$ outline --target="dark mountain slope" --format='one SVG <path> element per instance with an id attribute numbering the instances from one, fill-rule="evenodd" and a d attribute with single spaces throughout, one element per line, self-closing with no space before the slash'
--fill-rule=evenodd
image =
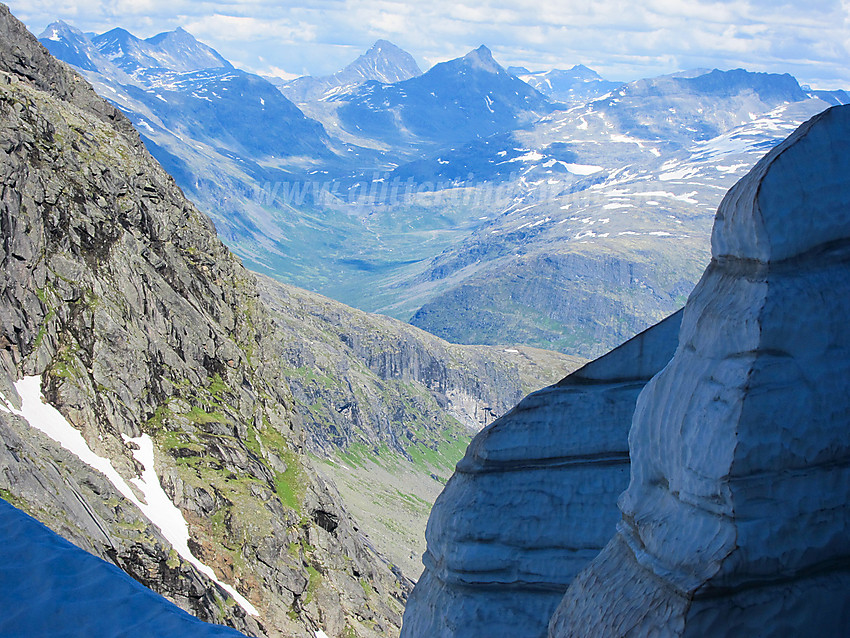
<path id="1" fill-rule="evenodd" d="M 0 235 L 3 239 L 0 291 L 0 387 L 7 409 L 0 412 L 3 496 L 79 544 L 120 566 L 196 614 L 260 635 L 312 636 L 319 627 L 334 637 L 348 631 L 363 637 L 392 632 L 397 626 L 405 587 L 356 531 L 333 488 L 317 476 L 300 450 L 303 437 L 291 394 L 280 368 L 280 342 L 256 289 L 254 278 L 219 241 L 209 220 L 188 203 L 173 181 L 151 157 L 124 116 L 95 95 L 88 83 L 59 63 L 2 7 L 0 11 Z M 34 430 L 32 420 L 18 415 L 23 398 L 13 380 L 38 376 L 44 396 L 82 436 L 90 451 L 109 461 L 126 483 L 151 470 L 187 528 L 192 562 L 153 525 L 99 472 Z M 194 566 L 199 561 L 257 610 L 255 617 Z M 152 442 L 153 464 L 138 460 L 139 445 Z"/>

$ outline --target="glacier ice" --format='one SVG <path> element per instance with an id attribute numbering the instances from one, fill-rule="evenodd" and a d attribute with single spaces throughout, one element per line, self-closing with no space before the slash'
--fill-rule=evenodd
<path id="1" fill-rule="evenodd" d="M 835 107 L 809 120 L 766 156 L 725 197 L 717 213 L 712 238 L 712 261 L 686 305 L 676 355 L 646 386 L 639 397 L 630 434 L 631 480 L 618 502 L 622 516 L 613 539 L 571 585 L 550 623 L 549 637 L 634 635 L 673 636 L 809 635 L 842 636 L 850 632 L 850 358 L 850 335 L 846 323 L 850 310 L 850 107 Z"/>
<path id="2" fill-rule="evenodd" d="M 628 430 L 637 397 L 643 385 L 672 358 L 682 313 L 678 313 L 559 382 L 527 397 L 515 409 L 478 433 L 431 512 L 427 532 L 428 548 L 423 558 L 426 568 L 409 599 L 404 616 L 402 638 L 516 638 L 545 636 L 547 622 L 574 575 L 596 555 L 614 532 L 618 514 L 615 497 L 628 485 Z"/>
<path id="3" fill-rule="evenodd" d="M 0 636 L 179 636 L 237 638 L 244 636 L 234 629 L 202 622 L 137 582 L 117 567 L 76 547 L 34 519 L 0 499 L 0 599 Z"/>

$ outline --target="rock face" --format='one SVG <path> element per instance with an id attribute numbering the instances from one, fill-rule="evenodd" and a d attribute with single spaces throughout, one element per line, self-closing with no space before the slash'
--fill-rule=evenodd
<path id="1" fill-rule="evenodd" d="M 356 530 L 334 487 L 316 474 L 303 451 L 304 435 L 281 365 L 282 339 L 257 292 L 255 279 L 218 240 L 211 222 L 186 200 L 177 185 L 151 157 L 126 118 L 97 96 L 85 81 L 56 60 L 0 4 L 0 391 L 6 410 L 0 410 L 0 496 L 67 536 L 70 541 L 113 563 L 202 619 L 225 623 L 252 635 L 311 637 L 320 628 L 332 637 L 390 635 L 398 629 L 406 587 Z M 26 376 L 39 378 L 44 396 L 81 435 L 91 453 L 108 460 L 128 485 L 151 474 L 188 527 L 190 553 L 250 604 L 240 608 L 220 586 L 178 555 L 153 523 L 101 473 L 42 434 L 16 412 L 23 404 L 14 382 Z M 140 462 L 138 446 L 127 439 L 152 442 L 150 462 Z"/>
<path id="2" fill-rule="evenodd" d="M 601 549 L 614 530 L 617 521 L 616 496 L 626 487 L 629 463 L 627 435 L 637 397 L 648 380 L 672 358 L 681 317 L 681 311 L 557 383 L 527 397 L 515 409 L 483 430 L 473 441 L 431 513 L 427 531 L 428 548 L 423 559 L 427 569 L 409 597 L 401 635 L 410 638 L 457 638 L 464 637 L 513 638 L 545 636 L 548 619 L 573 578 Z"/>
<path id="3" fill-rule="evenodd" d="M 198 638 L 240 638 L 242 634 L 222 626 L 203 623 L 142 586 L 113 565 L 99 559 L 71 544 L 32 518 L 0 500 L 0 533 L 4 539 L 0 549 L 0 600 L 4 613 L 2 628 L 4 635 L 31 636 L 64 635 L 72 627 L 75 635 L 100 636 L 124 634 L 131 635 L 194 636 Z"/>
<path id="4" fill-rule="evenodd" d="M 549 384 L 586 362 L 581 358 L 524 347 L 464 346 L 448 343 L 424 331 L 394 319 L 353 309 L 323 296 L 259 277 L 261 296 L 287 338 L 285 348 L 286 361 L 294 370 L 288 375 L 294 396 L 304 406 L 315 405 L 303 417 L 314 448 L 344 448 L 356 439 L 376 446 L 384 443 L 402 454 L 410 445 L 443 438 L 452 420 L 472 434 L 510 410 L 527 393 Z M 410 385 L 422 388 L 414 402 L 410 396 Z"/>
<path id="5" fill-rule="evenodd" d="M 572 584 L 550 623 L 550 637 L 632 635 L 676 636 L 809 635 L 841 636 L 850 632 L 850 469 L 850 439 L 847 428 L 850 411 L 850 338 L 845 325 L 850 306 L 850 107 L 835 107 L 810 120 L 764 158 L 728 194 L 719 208 L 712 237 L 713 259 L 685 308 L 678 349 L 671 363 L 647 384 L 638 401 L 629 440 L 632 463 L 631 483 L 618 502 L 622 515 L 615 538 Z"/>
<path id="6" fill-rule="evenodd" d="M 524 395 L 554 382 L 586 362 L 579 358 L 525 347 L 463 346 L 449 343 L 397 320 L 356 310 L 322 296 L 258 277 L 262 299 L 273 315 L 283 343 L 281 363 L 303 420 L 308 448 L 317 455 L 345 499 L 347 507 L 376 548 L 412 580 L 421 574 L 425 527 L 429 510 L 475 433 L 514 406 Z"/>

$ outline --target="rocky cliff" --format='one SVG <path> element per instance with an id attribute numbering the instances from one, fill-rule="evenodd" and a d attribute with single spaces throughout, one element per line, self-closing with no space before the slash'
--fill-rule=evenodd
<path id="1" fill-rule="evenodd" d="M 282 366 L 303 418 L 308 447 L 318 458 L 322 471 L 334 480 L 355 518 L 378 549 L 413 580 L 420 576 L 426 519 L 433 503 L 475 433 L 509 409 L 526 394 L 559 379 L 583 363 L 582 359 L 526 347 L 456 346 L 396 320 L 355 310 L 325 297 L 259 277 L 263 301 L 271 311 L 282 338 Z"/>
<path id="2" fill-rule="evenodd" d="M 0 295 L 0 387 L 4 400 L 0 416 L 0 486 L 4 497 L 91 552 L 107 559 L 202 618 L 226 623 L 255 636 L 310 636 L 319 628 L 331 636 L 392 634 L 398 624 L 406 587 L 357 532 L 335 490 L 312 470 L 302 448 L 304 438 L 294 401 L 280 367 L 282 344 L 271 317 L 260 301 L 254 279 L 220 243 L 209 220 L 196 210 L 148 153 L 125 118 L 96 95 L 80 77 L 52 59 L 4 6 L 0 10 L 0 229 L 3 243 Z M 48 419 L 57 429 L 44 427 L 41 396 L 60 411 Z M 81 443 L 56 443 L 69 428 L 81 434 Z M 186 529 L 185 548 L 173 540 L 181 525 Z M 150 508 L 164 490 L 161 510 Z M 165 511 L 174 525 L 157 519 Z"/>
<path id="3" fill-rule="evenodd" d="M 845 319 L 850 308 L 850 190 L 850 107 L 835 107 L 809 121 L 765 157 L 726 196 L 718 211 L 712 237 L 712 261 L 685 308 L 678 349 L 671 363 L 648 384 L 638 400 L 630 436 L 632 480 L 618 502 L 622 517 L 613 540 L 572 584 L 550 624 L 550 637 L 630 635 L 679 636 L 803 635 L 844 636 L 850 629 L 850 525 L 848 415 L 850 411 L 850 344 Z"/>
<path id="4" fill-rule="evenodd" d="M 113 565 L 97 558 L 73 545 L 21 511 L 0 500 L 0 533 L 3 539 L 0 550 L 0 605 L 3 609 L 2 633 L 8 636 L 52 636 L 73 634 L 83 636 L 132 635 L 191 636 L 198 638 L 241 638 L 242 634 L 224 626 L 203 623 L 144 587 Z"/>
<path id="5" fill-rule="evenodd" d="M 616 496 L 628 485 L 628 431 L 637 396 L 648 380 L 672 358 L 681 317 L 681 311 L 555 384 L 528 396 L 511 411 L 477 435 L 433 508 L 428 524 L 424 574 L 415 587 L 406 607 L 402 636 L 438 638 L 478 637 L 503 638 L 539 637 L 545 635 L 547 622 L 573 577 L 596 555 L 613 533 L 617 521 Z"/>

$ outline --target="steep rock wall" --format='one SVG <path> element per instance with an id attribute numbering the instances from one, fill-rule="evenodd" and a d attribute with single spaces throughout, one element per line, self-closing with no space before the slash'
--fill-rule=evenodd
<path id="1" fill-rule="evenodd" d="M 344 635 L 372 636 L 397 632 L 406 586 L 357 531 L 333 486 L 316 474 L 302 451 L 304 435 L 281 365 L 282 340 L 260 299 L 255 280 L 217 238 L 211 222 L 186 200 L 176 184 L 151 157 L 126 119 L 95 94 L 85 81 L 49 55 L 4 6 L 0 5 L 0 397 L 0 495 L 93 553 L 120 566 L 152 588 L 204 619 L 225 623 L 254 635 L 310 637 L 320 628 L 334 638 Z M 25 376 L 38 377 L 43 395 L 82 436 L 89 450 L 110 463 L 127 484 L 149 470 L 188 526 L 191 554 L 250 603 L 243 608 L 205 574 L 179 556 L 156 526 L 98 472 L 44 435 L 14 411 L 22 407 L 15 383 Z M 143 469 L 130 438 L 153 441 L 153 459 Z"/>

